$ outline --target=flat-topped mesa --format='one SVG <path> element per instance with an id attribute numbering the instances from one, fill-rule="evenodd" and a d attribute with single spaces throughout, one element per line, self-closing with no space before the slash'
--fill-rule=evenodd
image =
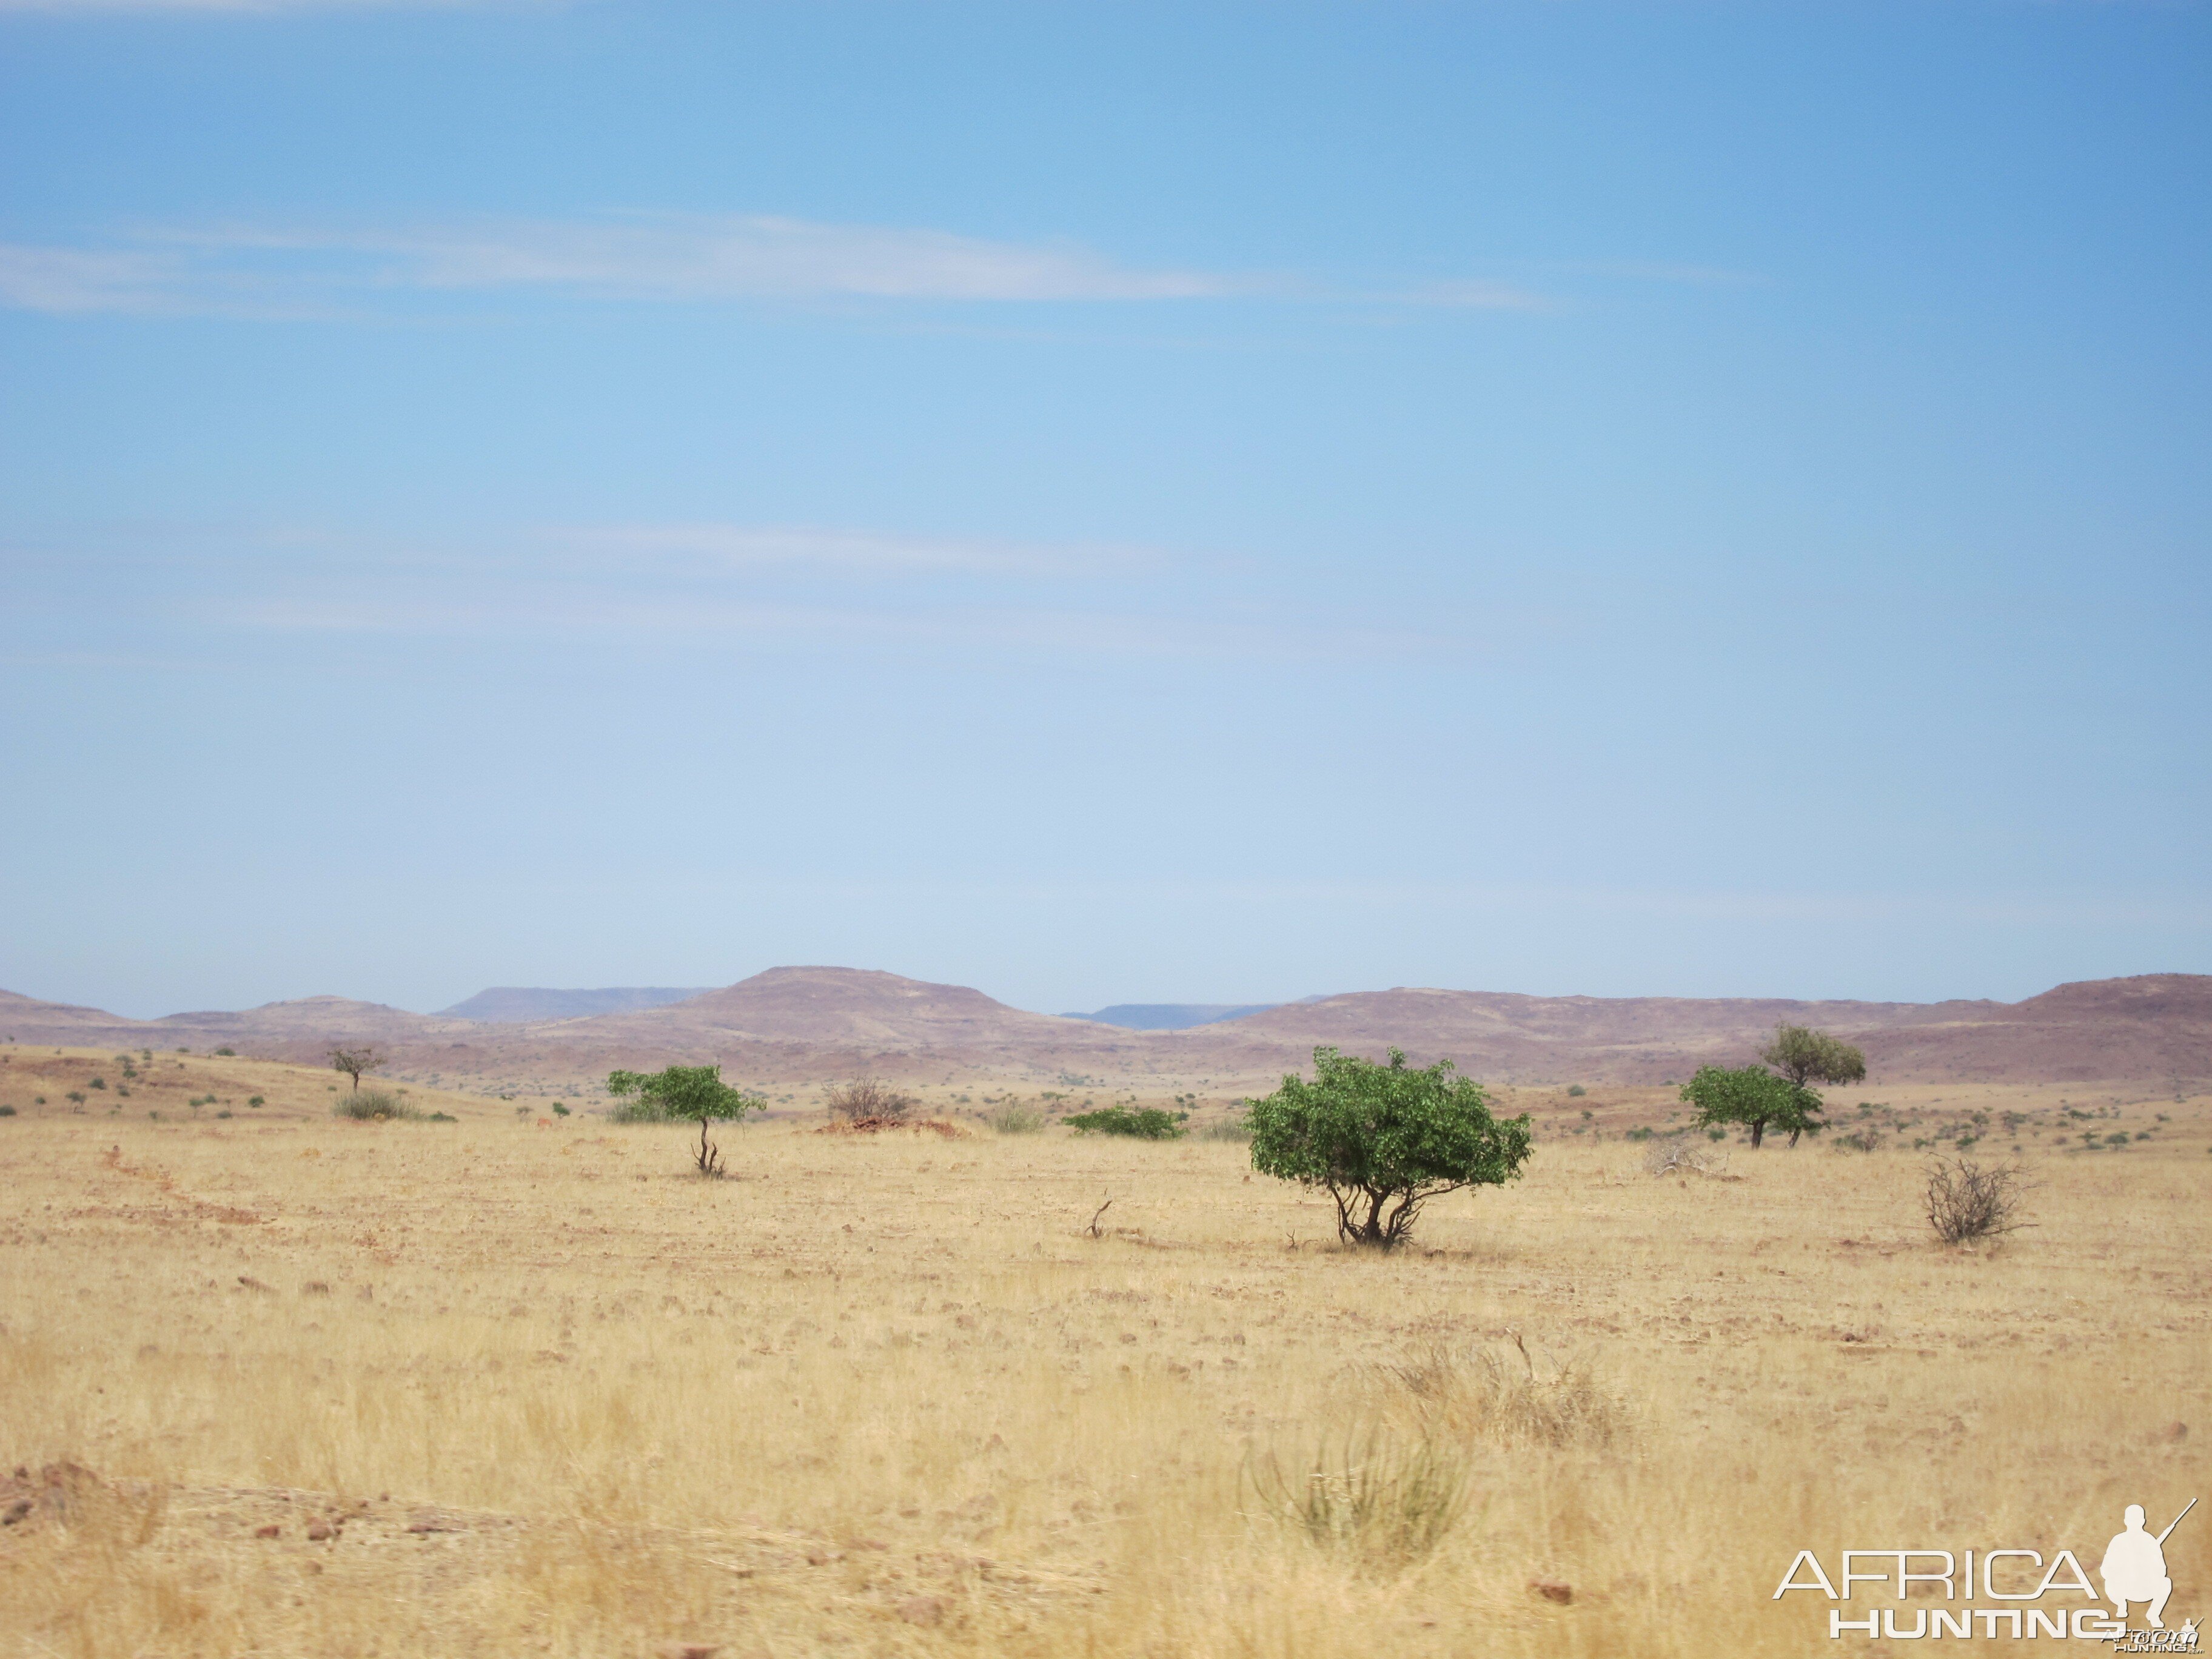
<path id="1" fill-rule="evenodd" d="M 874 1073 L 908 1082 L 944 1084 L 990 1079 L 1024 1088 L 1205 1086 L 1236 1094 L 1306 1066 L 1318 1044 L 1371 1057 L 1398 1047 L 1419 1065 L 1449 1058 L 1469 1075 L 1495 1082 L 1651 1085 L 1686 1078 L 1701 1064 L 1747 1065 L 1780 1022 L 1817 1026 L 1865 1049 L 1874 1087 L 1884 1081 L 2212 1080 L 2212 976 L 2166 974 L 2068 984 L 2015 1004 L 1972 1000 L 1919 1003 L 1737 998 L 1595 998 L 1411 988 L 1324 997 L 1182 1029 L 1132 1029 L 1017 1010 L 977 990 L 867 969 L 792 965 L 656 1006 L 540 1022 L 477 1022 L 326 996 L 147 1022 L 0 992 L 0 1039 L 83 1046 L 227 1047 L 272 1058 L 316 1059 L 331 1042 L 371 1041 L 391 1054 L 397 1071 L 505 1084 L 533 1077 L 585 1084 L 612 1069 L 715 1062 L 799 1084 Z"/>

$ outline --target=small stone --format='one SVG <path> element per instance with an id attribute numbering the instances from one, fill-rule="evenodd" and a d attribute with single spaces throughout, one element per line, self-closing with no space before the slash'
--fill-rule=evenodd
<path id="1" fill-rule="evenodd" d="M 1529 1587 L 1543 1598 L 1558 1604 L 1565 1605 L 1571 1602 L 1573 1595 L 1572 1585 L 1564 1581 L 1552 1578 L 1536 1577 L 1529 1580 Z"/>
<path id="2" fill-rule="evenodd" d="M 659 1650 L 659 1659 L 714 1659 L 720 1650 L 719 1644 L 689 1643 L 674 1643 L 663 1645 Z"/>
<path id="3" fill-rule="evenodd" d="M 942 1622 L 945 1606 L 941 1598 L 930 1595 L 917 1595 L 902 1600 L 897 1606 L 898 1617 L 910 1624 L 924 1626 L 934 1626 Z"/>
<path id="4" fill-rule="evenodd" d="M 257 1528 L 253 1535 L 258 1539 L 274 1539 L 281 1536 L 281 1527 L 276 1523 L 268 1523 Z"/>
<path id="5" fill-rule="evenodd" d="M 336 1528 L 325 1521 L 319 1520 L 309 1522 L 305 1534 L 310 1541 L 325 1541 L 336 1536 Z"/>

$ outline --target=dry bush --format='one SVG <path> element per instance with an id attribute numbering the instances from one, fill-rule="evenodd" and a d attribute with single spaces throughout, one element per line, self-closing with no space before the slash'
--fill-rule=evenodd
<path id="1" fill-rule="evenodd" d="M 1047 1117 L 1042 1109 L 1031 1104 L 1011 1098 L 995 1106 L 984 1115 L 986 1123 L 998 1133 L 1012 1135 L 1039 1133 L 1045 1126 Z"/>
<path id="2" fill-rule="evenodd" d="M 1687 1172 L 1714 1178 L 1726 1174 L 1730 1156 L 1723 1147 L 1710 1142 L 1683 1137 L 1654 1141 L 1647 1146 L 1644 1158 L 1644 1170 L 1652 1176 Z"/>
<path id="3" fill-rule="evenodd" d="M 1263 1511 L 1301 1530 L 1316 1544 L 1345 1551 L 1369 1569 L 1391 1570 L 1409 1566 L 1431 1554 L 1470 1507 L 1472 1472 L 1464 1448 L 1428 1422 L 1405 1424 L 1379 1416 L 1336 1438 L 1324 1436 L 1311 1456 L 1287 1467 L 1273 1451 L 1248 1460 L 1244 1476 Z"/>
<path id="4" fill-rule="evenodd" d="M 832 1086 L 825 1092 L 824 1103 L 831 1115 L 852 1122 L 869 1121 L 902 1122 L 919 1103 L 915 1098 L 898 1091 L 878 1079 L 865 1077 Z"/>
<path id="5" fill-rule="evenodd" d="M 2020 1165 L 2009 1164 L 1984 1165 L 1965 1157 L 1951 1159 L 1937 1157 L 1929 1167 L 1923 1204 L 1930 1225 L 1942 1243 L 1954 1244 L 1997 1237 L 2032 1224 L 2020 1218 L 2020 1211 L 2027 1191 Z"/>
<path id="6" fill-rule="evenodd" d="M 340 1097 L 331 1109 L 335 1115 L 357 1121 L 410 1121 L 420 1119 L 423 1114 L 400 1096 L 380 1087 L 360 1088 Z"/>
<path id="7" fill-rule="evenodd" d="M 1439 1343 L 1381 1370 L 1386 1384 L 1411 1414 L 1460 1441 L 1480 1440 L 1504 1446 L 1607 1448 L 1628 1437 L 1628 1415 L 1621 1402 L 1598 1386 L 1588 1356 L 1575 1356 L 1561 1360 L 1532 1352 L 1517 1332 L 1510 1341 L 1459 1352 Z"/>

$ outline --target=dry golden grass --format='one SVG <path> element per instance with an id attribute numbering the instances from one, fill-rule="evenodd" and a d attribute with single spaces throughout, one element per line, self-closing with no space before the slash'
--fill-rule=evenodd
<path id="1" fill-rule="evenodd" d="M 1825 1601 L 1768 1597 L 1796 1548 L 2100 1547 L 2128 1501 L 2166 1516 L 2207 1487 L 2212 1316 L 2207 1103 L 2085 1089 L 1879 1095 L 1933 1123 L 1962 1102 L 2014 1100 L 2054 1137 L 2057 1098 L 2128 1101 L 2112 1123 L 2156 1135 L 2119 1152 L 2039 1156 L 2032 1230 L 1978 1253 L 1934 1247 L 1917 1210 L 1918 1156 L 1736 1150 L 1729 1181 L 1649 1179 L 1619 1125 L 1665 1114 L 1664 1091 L 1524 1092 L 1545 1133 L 1524 1182 L 1432 1206 L 1410 1251 L 1388 1257 L 1336 1249 L 1326 1205 L 1249 1172 L 1237 1146 L 1022 1137 L 820 1136 L 778 1122 L 719 1133 L 732 1179 L 693 1176 L 682 1127 L 621 1128 L 416 1091 L 457 1124 L 334 1121 L 325 1073 L 187 1056 L 166 1088 L 266 1097 L 227 1120 L 68 1110 L 42 1079 L 88 1057 L 15 1051 L 0 1072 L 0 1472 L 73 1460 L 100 1477 L 0 1532 L 0 1655 L 646 1655 L 716 1645 L 726 1658 L 808 1652 L 1063 1656 L 1791 1655 L 1826 1650 Z M 1427 1447 L 1460 1501 L 1430 1539 L 1306 1525 L 1264 1471 L 1340 1483 Z M 2212 1529 L 2200 1512 L 2169 1541 L 2177 1620 L 2212 1603 Z"/>

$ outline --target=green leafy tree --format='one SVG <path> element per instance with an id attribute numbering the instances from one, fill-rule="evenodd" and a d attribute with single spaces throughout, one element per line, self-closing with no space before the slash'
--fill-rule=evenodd
<path id="1" fill-rule="evenodd" d="M 766 1109 L 765 1097 L 740 1091 L 721 1081 L 719 1066 L 671 1066 L 652 1074 L 618 1070 L 609 1074 L 608 1094 L 629 1103 L 617 1114 L 623 1121 L 697 1121 L 701 1127 L 701 1144 L 694 1158 L 702 1175 L 712 1176 L 723 1173 L 719 1151 L 708 1139 L 708 1126 L 712 1121 L 738 1121 L 749 1113 Z"/>
<path id="2" fill-rule="evenodd" d="M 1735 1069 L 1703 1066 L 1680 1091 L 1680 1099 L 1696 1108 L 1696 1125 L 1714 1129 L 1737 1123 L 1748 1127 L 1753 1148 L 1759 1147 L 1768 1127 L 1788 1132 L 1792 1146 L 1802 1133 L 1821 1130 L 1821 1097 L 1812 1090 L 1755 1065 Z"/>
<path id="3" fill-rule="evenodd" d="M 1404 1054 L 1392 1048 L 1387 1064 L 1376 1064 L 1323 1047 L 1316 1048 L 1313 1081 L 1290 1074 L 1274 1094 L 1248 1103 L 1253 1166 L 1262 1173 L 1327 1189 L 1336 1205 L 1340 1239 L 1389 1249 L 1403 1241 L 1427 1200 L 1458 1189 L 1516 1179 L 1530 1150 L 1529 1117 L 1497 1120 L 1480 1086 L 1444 1060 L 1423 1070 L 1407 1069 Z"/>
<path id="4" fill-rule="evenodd" d="M 1760 1060 L 1802 1089 L 1813 1083 L 1832 1085 L 1863 1081 L 1867 1073 L 1863 1051 L 1828 1034 L 1805 1027 L 1784 1024 L 1778 1025 L 1774 1038 L 1761 1053 Z"/>

